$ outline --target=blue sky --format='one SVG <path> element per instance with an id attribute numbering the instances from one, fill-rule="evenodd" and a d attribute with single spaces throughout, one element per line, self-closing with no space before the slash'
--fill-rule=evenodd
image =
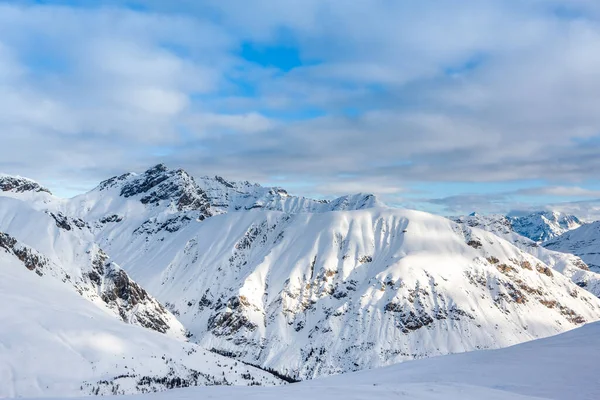
<path id="1" fill-rule="evenodd" d="M 388 203 L 445 214 L 554 208 L 594 217 L 600 208 L 600 109 L 600 4 L 586 0 L 459 0 L 452 2 L 427 2 L 375 0 L 195 1 L 70 1 L 0 1 L 0 139 L 0 171 L 35 178 L 66 197 L 91 188 L 100 180 L 123 171 L 140 171 L 158 162 L 187 169 L 194 175 L 217 175 L 286 187 L 293 193 L 326 198 L 355 191 L 376 192 Z"/>

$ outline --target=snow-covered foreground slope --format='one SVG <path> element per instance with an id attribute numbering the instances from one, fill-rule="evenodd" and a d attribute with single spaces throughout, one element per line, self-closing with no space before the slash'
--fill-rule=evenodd
<path id="1" fill-rule="evenodd" d="M 304 379 L 386 365 L 406 360 L 485 348 L 496 348 L 558 333 L 600 318 L 600 301 L 539 260 L 491 233 L 459 225 L 444 218 L 418 212 L 388 209 L 289 215 L 285 213 L 258 211 L 217 215 L 200 222 L 189 221 L 177 230 L 136 233 L 126 232 L 131 226 L 115 224 L 99 233 L 101 241 L 109 253 L 152 293 L 169 306 L 202 345 L 251 363 L 274 369 L 289 376 Z"/>
<path id="2" fill-rule="evenodd" d="M 549 338 L 541 339 L 498 350 L 480 351 L 439 357 L 400 364 L 388 367 L 314 380 L 286 386 L 269 388 L 209 387 L 175 390 L 170 392 L 132 397 L 132 400 L 180 400 L 210 398 L 215 400 L 236 398 L 270 400 L 286 399 L 293 400 L 342 398 L 348 400 L 389 399 L 456 400 L 522 400 L 526 399 L 593 400 L 600 398 L 600 383 L 598 379 L 596 366 L 600 355 L 600 323 L 593 323 L 569 332 Z"/>
<path id="3" fill-rule="evenodd" d="M 549 249 L 561 252 L 574 254 L 582 258 L 592 270 L 600 273 L 600 223 L 599 221 L 584 225 L 577 229 L 567 232 L 562 235 L 544 243 L 544 246 Z"/>
<path id="4" fill-rule="evenodd" d="M 600 273 L 591 270 L 582 259 L 576 255 L 565 252 L 554 251 L 547 248 L 534 241 L 515 232 L 511 221 L 508 217 L 501 215 L 484 215 L 472 214 L 472 215 L 451 218 L 456 222 L 472 227 L 483 229 L 493 233 L 505 239 L 520 249 L 532 255 L 551 267 L 569 278 L 579 286 L 589 291 L 600 298 Z"/>
<path id="5" fill-rule="evenodd" d="M 72 396 L 88 394 L 137 393 L 198 384 L 273 384 L 279 381 L 263 372 L 209 352 L 195 345 L 172 339 L 165 335 L 119 321 L 67 287 L 60 281 L 45 279 L 26 267 L 36 257 L 25 257 L 23 252 L 15 254 L 0 248 L 0 376 L 0 397 L 61 396 Z M 46 264 L 40 269 L 45 272 Z"/>

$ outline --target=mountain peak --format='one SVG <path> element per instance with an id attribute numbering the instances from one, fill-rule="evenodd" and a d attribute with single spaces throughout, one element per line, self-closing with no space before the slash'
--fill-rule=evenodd
<path id="1" fill-rule="evenodd" d="M 42 186 L 38 183 L 30 179 L 22 177 L 17 176 L 3 175 L 0 174 L 0 191 L 7 192 L 17 193 L 32 192 L 43 192 L 51 194 L 50 190 Z"/>
<path id="2" fill-rule="evenodd" d="M 167 166 L 163 163 L 160 163 L 146 170 L 144 174 L 158 174 L 163 172 L 167 172 L 169 170 Z"/>
<path id="3" fill-rule="evenodd" d="M 208 214 L 209 202 L 205 192 L 198 186 L 193 178 L 186 172 L 182 169 L 170 170 L 163 164 L 158 164 L 142 174 L 138 176 L 131 176 L 126 179 L 120 190 L 120 196 L 126 198 L 138 196 L 143 204 L 152 205 L 157 205 L 164 201 L 169 201 L 174 204 L 179 211 L 190 211 L 195 210 L 202 211 Z"/>

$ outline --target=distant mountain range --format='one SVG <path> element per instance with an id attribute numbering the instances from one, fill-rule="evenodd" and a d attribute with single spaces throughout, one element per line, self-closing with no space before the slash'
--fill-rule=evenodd
<path id="1" fill-rule="evenodd" d="M 493 233 L 503 238 L 522 250 L 530 254 L 543 261 L 554 269 L 560 272 L 581 287 L 600 297 L 600 276 L 599 271 L 593 270 L 585 263 L 583 259 L 574 254 L 556 251 L 552 251 L 550 247 L 545 247 L 545 243 L 539 243 L 516 232 L 514 227 L 512 218 L 502 215 L 481 215 L 474 213 L 470 215 L 450 218 L 456 222 L 475 228 L 482 229 Z M 535 213 L 531 218 L 523 217 L 527 220 L 545 221 L 537 217 L 542 213 Z M 545 229 L 547 223 L 543 222 L 539 227 L 538 232 Z M 589 225 L 583 225 L 580 229 Z M 566 220 L 570 217 L 564 216 Z M 557 212 L 552 214 L 559 215 Z"/>
<path id="2" fill-rule="evenodd" d="M 47 348 L 52 357 L 81 372 L 57 377 L 51 363 L 30 363 L 17 352 L 0 346 L 0 357 L 8 367 L 0 367 L 0 396 L 134 393 L 199 384 L 276 384 L 286 380 L 307 379 L 393 364 L 403 361 L 474 350 L 498 348 L 556 334 L 600 319 L 600 278 L 577 257 L 547 250 L 536 241 L 577 225 L 576 219 L 552 214 L 519 219 L 472 216 L 452 220 L 422 212 L 389 208 L 371 194 L 348 195 L 328 202 L 289 195 L 287 191 L 244 182 L 231 182 L 219 177 L 195 179 L 181 169 L 172 170 L 161 164 L 140 173 L 128 173 L 105 180 L 90 192 L 63 200 L 32 180 L 0 176 L 0 266 L 3 302 L 14 306 L 0 309 L 0 322 L 23 321 L 0 334 L 33 354 Z M 35 290 L 34 299 L 23 294 Z M 522 230 L 535 239 L 522 237 Z"/>
<path id="3" fill-rule="evenodd" d="M 483 216 L 475 212 L 467 216 L 474 218 L 487 218 L 488 222 L 495 220 L 508 227 L 512 231 L 517 233 L 536 242 L 544 242 L 557 237 L 571 230 L 579 228 L 585 223 L 575 216 L 555 211 L 540 211 L 529 214 L 520 216 L 506 216 L 497 214 L 495 215 Z M 454 216 L 452 219 L 458 218 Z"/>

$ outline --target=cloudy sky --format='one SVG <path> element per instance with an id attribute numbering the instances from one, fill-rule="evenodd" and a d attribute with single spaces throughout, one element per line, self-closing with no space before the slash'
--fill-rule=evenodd
<path id="1" fill-rule="evenodd" d="M 141 171 L 158 162 L 186 169 L 194 175 L 217 175 L 286 187 L 291 193 L 323 197 L 359 191 L 379 193 L 387 203 L 446 214 L 472 212 L 504 212 L 550 206 L 581 213 L 600 209 L 600 4 L 597 0 L 465 0 L 443 1 L 379 0 L 284 0 L 12 1 L 0 1 L 0 172 L 32 177 L 52 188 L 58 195 L 69 196 L 94 187 L 99 180 L 126 171 Z"/>

